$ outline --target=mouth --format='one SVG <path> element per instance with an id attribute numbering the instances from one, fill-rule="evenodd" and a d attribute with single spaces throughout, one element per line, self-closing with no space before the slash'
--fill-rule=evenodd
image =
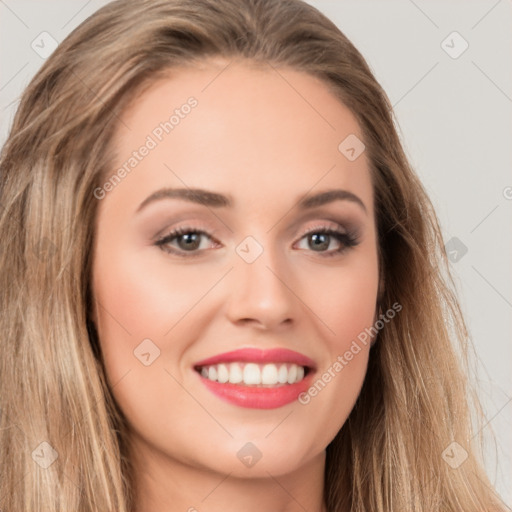
<path id="1" fill-rule="evenodd" d="M 200 377 L 202 382 L 213 394 L 226 401 L 237 406 L 264 409 L 269 409 L 283 406 L 296 400 L 299 394 L 308 388 L 316 368 L 315 363 L 309 358 L 299 353 L 285 349 L 264 350 L 260 349 L 242 349 L 218 355 L 196 363 L 193 368 Z"/>
<path id="2" fill-rule="evenodd" d="M 311 369 L 307 366 L 298 365 L 293 363 L 275 363 L 259 364 L 256 362 L 243 362 L 222 363 L 213 365 L 195 366 L 194 369 L 203 377 L 213 382 L 237 384 L 245 386 L 258 387 L 277 387 L 289 385 L 297 383 L 301 381 L 310 373 Z"/>

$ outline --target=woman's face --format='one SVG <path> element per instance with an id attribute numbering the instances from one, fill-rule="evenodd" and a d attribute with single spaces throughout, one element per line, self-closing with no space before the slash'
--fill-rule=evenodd
<path id="1" fill-rule="evenodd" d="M 224 61 L 210 61 L 203 66 L 175 71 L 171 78 L 153 83 L 122 116 L 116 138 L 117 164 L 94 194 L 99 202 L 93 265 L 94 314 L 110 387 L 132 430 L 132 440 L 140 455 L 152 460 L 244 476 L 281 475 L 323 458 L 325 448 L 341 428 L 354 405 L 366 373 L 369 345 L 357 337 L 373 324 L 378 286 L 378 265 L 372 184 L 361 131 L 352 113 L 332 95 L 322 81 L 300 72 Z"/>

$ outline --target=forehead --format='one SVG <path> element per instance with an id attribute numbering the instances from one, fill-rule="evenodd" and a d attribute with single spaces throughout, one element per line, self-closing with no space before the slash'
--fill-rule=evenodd
<path id="1" fill-rule="evenodd" d="M 117 156 L 116 167 L 124 166 L 129 173 L 114 193 L 139 197 L 163 186 L 198 187 L 228 192 L 245 205 L 279 191 L 289 191 L 291 196 L 336 186 L 350 189 L 365 198 L 370 210 L 372 198 L 370 173 L 365 151 L 356 159 L 347 158 L 346 146 L 354 146 L 357 152 L 363 147 L 361 130 L 352 112 L 332 94 L 325 82 L 308 74 L 287 68 L 277 68 L 265 63 L 258 64 L 234 61 L 211 60 L 197 66 L 170 70 L 168 76 L 158 79 L 137 96 L 123 114 L 114 141 Z"/>

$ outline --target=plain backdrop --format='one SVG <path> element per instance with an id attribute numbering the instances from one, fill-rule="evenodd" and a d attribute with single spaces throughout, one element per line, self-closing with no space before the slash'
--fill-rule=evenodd
<path id="1" fill-rule="evenodd" d="M 487 420 L 484 430 L 487 440 L 487 470 L 505 502 L 512 509 L 512 428 L 511 324 L 512 312 L 512 221 L 512 33 L 510 0 L 453 1 L 401 0 L 391 1 L 318 0 L 309 2 L 333 20 L 363 54 L 393 104 L 404 146 L 411 162 L 422 180 L 438 212 L 460 299 L 476 347 L 478 370 L 473 380 L 478 384 Z M 5 141 L 20 95 L 46 57 L 35 49 L 42 36 L 47 40 L 46 49 L 51 51 L 51 40 L 62 41 L 73 28 L 107 2 L 102 0 L 56 1 L 0 0 L 0 146 Z"/>

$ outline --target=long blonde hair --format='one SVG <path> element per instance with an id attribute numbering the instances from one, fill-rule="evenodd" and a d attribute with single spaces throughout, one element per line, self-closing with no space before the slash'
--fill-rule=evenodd
<path id="1" fill-rule="evenodd" d="M 29 84 L 22 98 L 0 160 L 0 236 L 4 248 L 0 256 L 1 317 L 0 322 L 0 417 L 0 509 L 10 512 L 106 511 L 127 512 L 133 509 L 132 470 L 126 447 L 126 422 L 107 385 L 99 345 L 89 316 L 92 300 L 89 283 L 97 201 L 93 192 L 113 166 L 112 137 L 122 122 L 122 112 L 152 80 L 181 66 L 191 66 L 209 57 L 240 58 L 298 70 L 319 77 L 355 115 L 363 132 L 373 179 L 380 252 L 381 290 L 378 303 L 384 311 L 397 301 L 404 309 L 382 329 L 371 352 L 364 386 L 351 415 L 327 449 L 325 497 L 329 512 L 433 512 L 503 510 L 473 450 L 464 357 L 468 336 L 453 289 L 437 218 L 420 182 L 408 163 L 395 128 L 391 105 L 362 56 L 334 24 L 314 8 L 299 0 L 117 0 L 98 10 L 65 39 Z M 469 455 L 457 469 L 446 463 L 442 453 L 455 441 Z"/>

